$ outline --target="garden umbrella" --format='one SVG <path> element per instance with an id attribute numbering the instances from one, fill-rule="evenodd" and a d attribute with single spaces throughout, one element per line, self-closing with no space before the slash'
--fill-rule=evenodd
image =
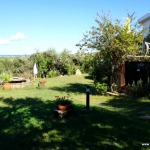
<path id="1" fill-rule="evenodd" d="M 37 67 L 35 62 L 33 69 L 34 78 L 34 82 L 37 75 L 38 72 Z"/>

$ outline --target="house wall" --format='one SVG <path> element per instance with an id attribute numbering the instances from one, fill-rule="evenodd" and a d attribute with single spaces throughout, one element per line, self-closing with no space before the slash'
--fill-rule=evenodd
<path id="1" fill-rule="evenodd" d="M 150 35 L 150 13 L 148 13 L 142 17 L 138 19 L 138 22 L 142 24 L 144 29 L 145 29 L 145 31 L 143 36 L 146 37 L 149 33 Z"/>
<path id="2" fill-rule="evenodd" d="M 147 19 L 144 23 L 143 21 L 143 27 L 145 31 L 144 32 L 144 37 L 146 37 L 149 33 L 150 35 L 150 18 L 148 21 Z"/>

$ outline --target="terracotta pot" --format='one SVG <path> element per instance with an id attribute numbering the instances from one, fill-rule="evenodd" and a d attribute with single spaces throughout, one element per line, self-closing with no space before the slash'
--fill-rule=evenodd
<path id="1" fill-rule="evenodd" d="M 39 87 L 44 87 L 45 85 L 45 83 L 39 83 Z"/>
<path id="2" fill-rule="evenodd" d="M 58 105 L 57 108 L 59 110 L 64 110 L 62 111 L 68 110 L 72 108 L 72 107 L 71 103 L 70 105 Z"/>
<path id="3" fill-rule="evenodd" d="M 4 83 L 3 85 L 3 89 L 6 90 L 12 89 L 11 88 L 11 84 L 9 83 Z"/>
<path id="4" fill-rule="evenodd" d="M 58 105 L 58 109 L 64 111 L 67 109 L 67 106 L 63 105 Z"/>
<path id="5" fill-rule="evenodd" d="M 44 87 L 45 86 L 46 80 L 45 79 L 41 79 L 39 82 L 39 87 Z"/>
<path id="6" fill-rule="evenodd" d="M 40 80 L 39 81 L 40 84 L 44 83 L 45 85 L 46 81 L 45 79 L 42 79 Z"/>

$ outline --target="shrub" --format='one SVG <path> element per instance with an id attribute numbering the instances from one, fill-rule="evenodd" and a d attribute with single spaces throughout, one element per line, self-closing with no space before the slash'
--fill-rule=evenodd
<path id="1" fill-rule="evenodd" d="M 0 75 L 0 79 L 5 83 L 8 83 L 10 80 L 10 75 L 8 74 L 4 73 Z"/>
<path id="2" fill-rule="evenodd" d="M 47 75 L 50 79 L 51 78 L 55 77 L 59 75 L 59 72 L 55 70 L 51 70 L 53 71 L 49 71 Z"/>
<path id="3" fill-rule="evenodd" d="M 104 94 L 107 90 L 107 84 L 105 83 L 95 82 L 94 85 L 94 87 L 97 93 L 100 94 Z"/>
<path id="4" fill-rule="evenodd" d="M 113 91 L 117 91 L 119 86 L 118 87 L 118 83 L 112 83 L 111 87 L 112 86 Z"/>
<path id="5" fill-rule="evenodd" d="M 140 97 L 146 95 L 146 91 L 144 91 L 144 88 L 147 86 L 144 85 L 143 87 L 143 81 L 141 79 L 137 81 L 137 83 L 136 85 L 134 80 L 131 87 L 132 91 L 132 93 L 135 97 L 136 96 Z"/>
<path id="6" fill-rule="evenodd" d="M 55 96 L 56 98 L 55 104 L 58 105 L 68 105 L 72 104 L 72 101 L 66 97 L 65 96 L 63 97 Z"/>
<path id="7" fill-rule="evenodd" d="M 67 73 L 67 75 L 72 75 L 73 73 L 73 68 L 71 64 L 67 63 L 66 63 L 64 67 Z"/>

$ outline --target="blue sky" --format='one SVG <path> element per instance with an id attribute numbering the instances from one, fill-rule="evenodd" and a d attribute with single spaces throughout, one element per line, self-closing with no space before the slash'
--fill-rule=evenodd
<path id="1" fill-rule="evenodd" d="M 150 12 L 150 4 L 149 0 L 144 0 L 143 2 L 140 0 L 78 0 L 1 0 L 0 3 L 0 55 L 4 55 L 21 54 L 21 55 L 28 54 L 32 54 L 36 52 L 36 50 L 43 51 L 53 48 L 58 52 L 60 52 L 66 48 L 71 52 L 74 53 L 79 49 L 75 46 L 83 37 L 83 33 L 90 30 L 93 25 L 96 25 L 95 20 L 97 13 L 101 14 L 101 10 L 106 11 L 110 10 L 110 12 L 113 18 L 119 18 L 123 20 L 127 15 L 127 9 L 129 13 L 135 12 L 135 16 L 137 19 Z"/>

